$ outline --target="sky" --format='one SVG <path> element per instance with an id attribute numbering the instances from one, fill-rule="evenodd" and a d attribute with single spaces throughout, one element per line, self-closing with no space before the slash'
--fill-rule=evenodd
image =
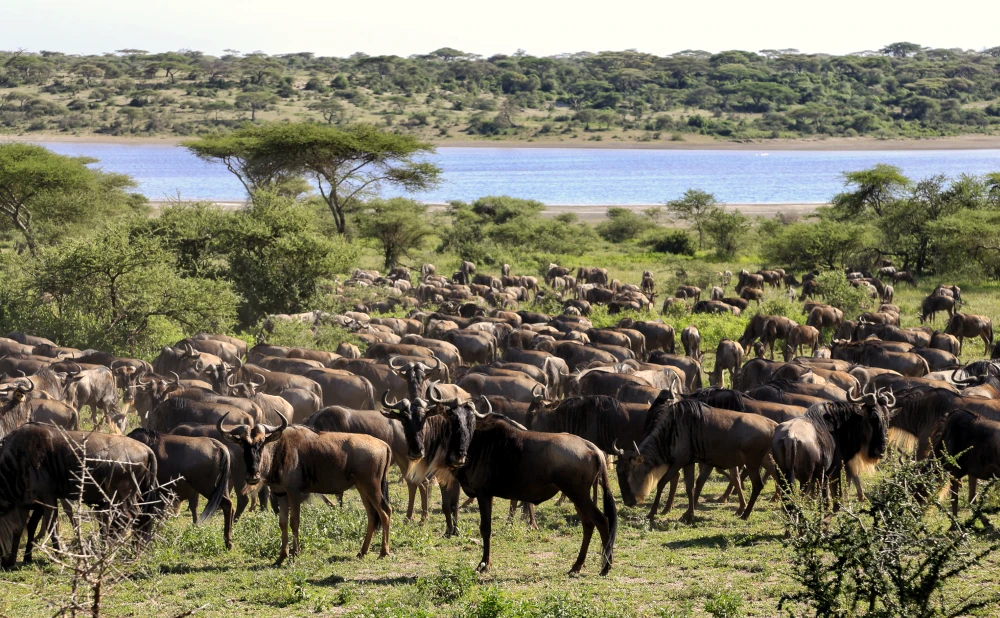
<path id="1" fill-rule="evenodd" d="M 895 41 L 909 41 L 932 47 L 975 49 L 1000 46 L 1000 0 L 955 0 L 932 3 L 925 0 L 842 0 L 823 2 L 804 0 L 631 0 L 627 2 L 582 0 L 362 0 L 351 2 L 340 0 L 0 0 L 0 49 L 48 50 L 79 54 L 105 53 L 128 47 L 158 52 L 189 48 L 220 56 L 225 49 L 273 54 L 310 51 L 320 55 L 345 56 L 353 53 L 410 55 L 423 54 L 445 46 L 485 56 L 522 50 L 534 55 L 629 49 L 663 55 L 691 48 L 709 51 L 795 48 L 801 51 L 840 54 L 876 49 Z"/>

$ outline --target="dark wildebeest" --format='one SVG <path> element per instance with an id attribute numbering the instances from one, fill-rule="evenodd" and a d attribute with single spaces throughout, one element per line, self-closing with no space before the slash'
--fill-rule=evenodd
<path id="1" fill-rule="evenodd" d="M 700 362 L 702 356 L 700 348 L 701 340 L 701 336 L 696 326 L 690 325 L 682 329 L 681 337 L 681 341 L 685 351 L 685 355 L 695 359 Z"/>
<path id="2" fill-rule="evenodd" d="M 227 404 L 208 401 L 196 401 L 181 397 L 174 397 L 165 400 L 153 409 L 143 423 L 143 427 L 164 433 L 169 432 L 181 424 L 214 424 L 223 417 L 229 416 L 232 422 L 251 427 L 256 424 L 256 418 L 252 415 L 239 408 Z"/>
<path id="3" fill-rule="evenodd" d="M 984 353 L 989 353 L 989 348 L 993 341 L 993 335 L 992 322 L 990 318 L 986 316 L 959 313 L 955 313 L 951 318 L 945 331 L 945 333 L 956 337 L 959 341 L 959 352 L 960 354 L 965 337 L 981 337 L 984 342 Z"/>
<path id="4" fill-rule="evenodd" d="M 499 414 L 479 414 L 471 403 L 460 404 L 453 401 L 440 401 L 445 413 L 428 418 L 424 433 L 426 467 L 421 474 L 436 473 L 445 496 L 444 509 L 450 525 L 457 513 L 459 489 L 477 499 L 480 510 L 480 527 L 484 550 L 479 570 L 487 570 L 491 565 L 492 498 L 497 497 L 537 504 L 550 499 L 561 491 L 575 506 L 584 531 L 580 553 L 570 572 L 579 572 L 584 565 L 591 537 L 596 526 L 602 541 L 602 575 L 611 569 L 614 540 L 617 532 L 617 512 L 608 477 L 605 455 L 593 444 L 576 436 L 564 434 L 545 434 L 521 429 Z M 599 484 L 603 494 L 603 512 L 590 496 L 591 488 Z"/>
<path id="5" fill-rule="evenodd" d="M 677 288 L 675 295 L 676 298 L 685 299 L 692 299 L 696 301 L 700 301 L 700 296 L 702 291 L 701 288 L 694 286 L 690 286 L 684 285 Z"/>
<path id="6" fill-rule="evenodd" d="M 723 370 L 728 370 L 731 384 L 735 384 L 736 380 L 736 376 L 739 372 L 743 362 L 744 354 L 744 350 L 737 342 L 727 339 L 722 339 L 718 345 L 715 358 L 715 365 L 713 370 L 709 377 L 709 381 L 712 386 L 723 386 Z"/>
<path id="7" fill-rule="evenodd" d="M 669 353 L 674 353 L 675 339 L 675 332 L 673 327 L 660 321 L 636 321 L 630 318 L 624 318 L 618 324 L 619 328 L 633 329 L 642 334 L 645 338 L 645 345 L 647 353 L 657 349 Z"/>
<path id="8" fill-rule="evenodd" d="M 966 409 L 958 409 L 948 413 L 941 420 L 932 437 L 935 454 L 942 460 L 944 467 L 951 475 L 950 489 L 953 515 L 957 517 L 959 505 L 959 490 L 962 478 L 966 476 L 977 479 L 994 479 L 1000 477 L 1000 422 L 982 416 Z M 974 491 L 970 484 L 970 500 L 974 500 Z"/>
<path id="9" fill-rule="evenodd" d="M 233 504 L 229 496 L 231 467 L 229 449 L 217 440 L 205 437 L 192 437 L 160 433 L 152 430 L 138 428 L 129 433 L 128 437 L 144 444 L 153 450 L 157 461 L 157 480 L 161 486 L 167 486 L 176 496 L 178 502 L 188 502 L 193 524 L 205 523 L 221 506 L 224 519 L 224 540 L 227 549 L 232 549 Z M 197 512 L 200 495 L 209 500 L 199 520 Z"/>
<path id="10" fill-rule="evenodd" d="M 890 411 L 897 401 L 891 392 L 876 391 L 858 398 L 851 396 L 847 402 L 831 402 L 812 406 L 804 416 L 790 420 L 778 426 L 773 438 L 772 451 L 775 463 L 780 472 L 779 481 L 788 492 L 793 481 L 798 481 L 801 487 L 812 489 L 818 484 L 825 500 L 830 498 L 832 488 L 835 496 L 840 496 L 840 473 L 845 469 L 848 480 L 856 484 L 860 500 L 864 498 L 859 478 L 861 471 L 872 468 L 885 452 L 888 441 Z"/>
<path id="11" fill-rule="evenodd" d="M 954 313 L 955 302 L 954 297 L 932 294 L 923 299 L 921 306 L 921 310 L 920 323 L 924 323 L 929 320 L 933 321 L 937 313 L 943 311 L 947 312 L 950 320 Z"/>
<path id="12" fill-rule="evenodd" d="M 750 516 L 763 485 L 760 470 L 762 466 L 773 474 L 773 467 L 770 461 L 770 445 L 777 423 L 761 416 L 714 408 L 693 400 L 684 400 L 660 405 L 658 410 L 649 412 L 656 415 L 655 424 L 642 442 L 629 451 L 618 449 L 617 473 L 625 504 L 631 506 L 643 501 L 655 485 L 657 490 L 649 516 L 650 522 L 654 521 L 664 486 L 683 471 L 689 508 L 681 519 L 693 524 L 695 506 L 701 491 L 711 472 L 716 468 L 730 470 L 730 480 L 739 490 L 741 504 L 737 514 L 746 519 Z M 737 469 L 746 466 L 752 485 L 750 501 L 744 502 Z M 703 464 L 695 481 L 694 468 L 695 463 Z"/>
<path id="13" fill-rule="evenodd" d="M 130 527 L 145 536 L 152 521 L 151 516 L 160 500 L 157 482 L 157 464 L 155 454 L 146 446 L 123 436 L 92 432 L 69 432 L 46 425 L 27 422 L 4 438 L 0 452 L 0 556 L 4 556 L 2 567 L 13 567 L 22 534 L 27 524 L 28 539 L 25 560 L 30 562 L 30 547 L 36 527 L 44 514 L 53 515 L 57 504 L 63 500 L 79 500 L 94 507 L 109 509 L 109 495 L 121 509 L 122 521 L 110 522 L 114 526 Z M 85 484 L 76 479 L 88 479 L 94 482 Z"/>
<path id="14" fill-rule="evenodd" d="M 282 531 L 282 546 L 275 564 L 280 564 L 289 556 L 294 558 L 299 550 L 299 523 L 301 503 L 311 494 L 341 494 L 353 487 L 357 489 L 367 514 L 367 528 L 364 540 L 357 557 L 362 557 L 368 552 L 374 532 L 380 528 L 382 532 L 379 558 L 388 556 L 391 508 L 389 501 L 388 474 L 393 460 L 389 445 L 369 435 L 332 432 L 317 432 L 311 428 L 299 426 L 288 427 L 284 424 L 275 432 L 279 436 L 273 448 L 269 469 L 264 472 L 264 478 L 279 507 L 279 521 Z M 288 539 L 289 525 L 293 536 L 290 550 Z"/>
<path id="15" fill-rule="evenodd" d="M 4 384 L 0 391 L 0 440 L 13 431 L 30 420 L 32 416 L 32 411 L 29 394 L 34 391 L 36 385 L 25 379 L 20 379 L 13 383 Z"/>
<path id="16" fill-rule="evenodd" d="M 727 314 L 738 315 L 742 312 L 740 309 L 722 301 L 714 300 L 707 300 L 696 302 L 692 308 L 692 314 Z"/>

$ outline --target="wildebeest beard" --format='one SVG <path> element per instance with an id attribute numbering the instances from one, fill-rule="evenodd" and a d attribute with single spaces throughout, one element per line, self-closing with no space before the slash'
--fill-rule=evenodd
<path id="1" fill-rule="evenodd" d="M 692 419 L 702 416 L 710 410 L 704 403 L 690 399 L 686 399 L 675 403 L 664 405 L 649 414 L 657 416 L 656 424 L 637 448 L 642 457 L 642 463 L 632 468 L 629 475 L 629 481 L 632 488 L 638 484 L 633 481 L 641 481 L 634 494 L 638 502 L 642 502 L 673 462 L 671 454 L 676 450 L 678 439 L 682 429 L 681 423 L 690 423 Z"/>
<path id="2" fill-rule="evenodd" d="M 868 468 L 885 453 L 888 428 L 880 406 L 875 406 L 843 402 L 831 402 L 811 407 L 806 416 L 825 425 L 834 437 L 844 462 L 854 474 L 859 467 Z"/>
<path id="3" fill-rule="evenodd" d="M 423 429 L 423 437 L 424 457 L 414 462 L 407 472 L 407 480 L 412 483 L 420 483 L 440 469 L 445 467 L 445 460 L 452 435 L 451 423 L 442 413 L 427 417 Z"/>

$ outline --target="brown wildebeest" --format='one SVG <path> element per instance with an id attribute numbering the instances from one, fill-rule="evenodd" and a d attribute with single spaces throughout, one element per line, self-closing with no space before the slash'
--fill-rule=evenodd
<path id="1" fill-rule="evenodd" d="M 959 409 L 951 412 L 939 422 L 932 439 L 935 453 L 942 460 L 944 467 L 951 475 L 950 489 L 953 515 L 958 516 L 959 488 L 963 477 L 967 476 L 977 479 L 994 479 L 1000 477 L 1000 423 L 965 409 Z M 970 483 L 970 501 L 974 499 L 974 489 Z"/>
<path id="2" fill-rule="evenodd" d="M 655 283 L 653 275 L 651 271 L 644 271 L 642 276 L 641 285 L 641 291 L 645 294 L 650 295 L 655 292 Z"/>
<path id="3" fill-rule="evenodd" d="M 701 336 L 696 326 L 690 325 L 682 329 L 681 337 L 681 341 L 685 351 L 685 355 L 695 359 L 700 362 L 702 356 L 700 348 L 701 340 Z"/>
<path id="4" fill-rule="evenodd" d="M 676 291 L 675 296 L 676 298 L 685 299 L 692 299 L 699 302 L 702 289 L 695 286 L 688 286 L 679 286 Z"/>
<path id="5" fill-rule="evenodd" d="M 709 381 L 712 386 L 723 386 L 723 370 L 728 370 L 730 375 L 730 383 L 735 384 L 736 376 L 742 366 L 744 354 L 744 350 L 737 342 L 727 339 L 723 339 L 718 345 L 715 358 L 715 365 L 713 370 L 709 377 Z"/>
<path id="6" fill-rule="evenodd" d="M 739 298 L 748 301 L 755 301 L 759 305 L 764 296 L 764 290 L 757 288 L 744 287 L 739 294 Z"/>
<path id="7" fill-rule="evenodd" d="M 227 550 L 232 550 L 233 505 L 229 497 L 230 477 L 230 451 L 220 442 L 208 437 L 192 437 L 160 433 L 152 430 L 138 428 L 129 433 L 128 437 L 152 448 L 157 460 L 157 480 L 161 486 L 167 485 L 179 502 L 188 502 L 193 524 L 205 523 L 221 506 L 224 518 L 224 539 Z M 209 500 L 200 518 L 197 513 L 198 503 L 201 496 Z"/>
<path id="8" fill-rule="evenodd" d="M 921 309 L 920 323 L 924 323 L 929 320 L 933 321 L 937 313 L 943 311 L 947 312 L 950 320 L 954 313 L 955 301 L 953 297 L 935 294 L 931 294 L 922 300 Z"/>
<path id="9" fill-rule="evenodd" d="M 655 483 L 657 491 L 649 516 L 650 522 L 654 520 L 663 488 L 683 470 L 689 508 L 681 520 L 693 523 L 695 506 L 702 489 L 713 469 L 718 468 L 730 470 L 730 480 L 739 489 L 740 507 L 737 512 L 744 520 L 750 516 L 763 485 L 760 470 L 762 466 L 773 475 L 774 469 L 770 459 L 770 443 L 777 423 L 761 416 L 714 408 L 692 399 L 659 406 L 655 423 L 644 440 L 629 451 L 617 449 L 617 472 L 625 504 L 631 506 L 645 500 Z M 737 470 L 745 465 L 752 484 L 752 492 L 748 502 L 744 501 Z M 694 463 L 703 464 L 695 482 Z"/>
<path id="10" fill-rule="evenodd" d="M 793 353 L 796 355 L 801 355 L 803 346 L 809 346 L 811 349 L 811 354 L 815 354 L 819 346 L 820 331 L 815 327 L 807 325 L 800 325 L 791 329 L 786 337 L 785 356 L 786 363 L 791 360 Z"/>
<path id="11" fill-rule="evenodd" d="M 684 392 L 693 392 L 701 388 L 703 384 L 701 368 L 701 364 L 695 359 L 690 357 L 664 353 L 660 351 L 656 351 L 648 358 L 648 363 L 657 365 L 661 365 L 678 368 L 683 374 Z"/>
<path id="12" fill-rule="evenodd" d="M 989 353 L 989 348 L 993 341 L 993 335 L 992 322 L 990 318 L 986 316 L 959 313 L 955 313 L 951 318 L 944 333 L 957 337 L 959 341 L 959 352 L 960 354 L 965 337 L 981 337 L 984 342 L 984 353 Z"/>
<path id="13" fill-rule="evenodd" d="M 836 497 L 840 495 L 839 479 L 841 471 L 846 469 L 847 478 L 856 484 L 860 500 L 864 498 L 858 475 L 864 470 L 872 468 L 884 454 L 888 441 L 890 409 L 895 406 L 896 400 L 891 392 L 876 391 L 858 398 L 851 396 L 847 402 L 831 402 L 812 406 L 803 417 L 790 420 L 778 426 L 772 441 L 772 454 L 776 465 L 780 472 L 779 481 L 787 491 L 795 480 L 804 488 L 813 489 L 818 485 L 825 500 L 831 498 L 831 489 Z"/>
<path id="14" fill-rule="evenodd" d="M 470 402 L 439 401 L 445 414 L 429 418 L 424 432 L 425 459 L 428 463 L 424 473 L 435 473 L 442 485 L 446 516 L 451 522 L 457 514 L 459 488 L 477 499 L 480 510 L 480 531 L 483 541 L 483 555 L 478 570 L 488 570 L 491 563 L 491 528 L 493 498 L 497 497 L 537 504 L 549 500 L 561 491 L 575 506 L 583 528 L 583 539 L 579 555 L 570 572 L 579 572 L 584 565 L 593 531 L 596 527 L 602 539 L 602 574 L 607 574 L 612 565 L 614 540 L 617 532 L 617 510 L 610 488 L 605 454 L 593 444 L 574 435 L 541 433 L 520 429 L 499 414 L 479 414 Z M 591 487 L 600 486 L 603 494 L 603 513 L 591 496 Z"/>
<path id="15" fill-rule="evenodd" d="M 264 476 L 268 487 L 276 498 L 279 506 L 279 521 L 282 531 L 282 546 L 275 564 L 281 564 L 286 558 L 295 556 L 299 550 L 299 520 L 301 503 L 311 494 L 341 494 L 353 487 L 357 489 L 367 514 L 368 523 L 364 540 L 357 557 L 363 557 L 368 551 L 375 531 L 381 528 L 382 536 L 379 557 L 388 556 L 391 508 L 389 501 L 388 474 L 393 459 L 389 446 L 377 438 L 361 434 L 348 434 L 336 432 L 317 432 L 311 428 L 299 426 L 286 427 L 281 430 L 272 452 L 270 466 Z M 292 532 L 292 542 L 289 550 L 288 535 L 289 525 Z"/>

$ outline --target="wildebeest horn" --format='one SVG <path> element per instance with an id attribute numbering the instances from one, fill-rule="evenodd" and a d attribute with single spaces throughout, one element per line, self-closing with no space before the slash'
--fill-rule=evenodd
<path id="1" fill-rule="evenodd" d="M 539 383 L 532 387 L 532 391 L 533 399 L 538 400 L 542 399 L 544 396 L 544 386 Z M 536 395 L 536 389 L 539 389 L 539 393 Z"/>
<path id="2" fill-rule="evenodd" d="M 390 368 L 396 371 L 400 370 L 400 369 L 406 365 L 405 358 L 403 363 L 397 367 L 396 362 L 400 357 L 396 356 L 392 356 L 389 360 L 389 364 Z"/>
<path id="3" fill-rule="evenodd" d="M 433 371 L 437 371 L 440 369 L 441 363 L 440 359 L 438 357 L 431 355 L 434 359 L 435 363 L 434 367 L 432 369 Z"/>
<path id="4" fill-rule="evenodd" d="M 486 418 L 493 413 L 492 405 L 489 401 L 485 396 L 479 397 L 483 400 L 487 407 L 487 412 L 483 413 L 477 412 L 474 406 L 473 408 L 473 412 L 476 417 L 482 419 Z"/>
<path id="5" fill-rule="evenodd" d="M 621 457 L 628 456 L 635 456 L 639 454 L 638 448 L 633 441 L 633 445 L 636 451 L 626 451 L 617 446 L 617 439 L 614 439 L 612 447 L 612 453 L 617 456 Z"/>
<path id="6" fill-rule="evenodd" d="M 888 407 L 892 408 L 896 406 L 896 398 L 891 388 L 887 388 L 886 398 Z M 890 403 L 889 398 L 892 398 Z"/>
<path id="7" fill-rule="evenodd" d="M 173 375 L 174 379 L 173 383 L 178 386 L 180 385 L 180 380 L 179 376 L 176 372 L 172 371 L 168 372 L 172 375 Z"/>
<path id="8" fill-rule="evenodd" d="M 217 431 L 219 431 L 223 438 L 228 439 L 231 441 L 234 441 L 230 432 L 230 430 L 223 429 L 223 424 L 228 417 L 231 412 L 227 412 L 223 417 L 219 418 L 216 424 Z"/>
<path id="9" fill-rule="evenodd" d="M 79 374 L 82 372 L 82 368 L 78 364 L 74 363 L 70 363 L 71 366 L 76 368 L 75 371 L 70 368 L 67 368 L 67 375 L 74 376 Z"/>
<path id="10" fill-rule="evenodd" d="M 200 356 L 198 352 L 194 349 L 192 344 L 186 343 L 183 348 L 186 356 L 194 358 Z"/>
<path id="11" fill-rule="evenodd" d="M 965 378 L 959 378 L 957 374 L 965 368 L 961 366 L 956 368 L 953 372 L 951 376 L 951 380 L 956 384 L 970 384 L 978 381 L 974 378 L 969 378 L 968 376 Z"/>
<path id="12" fill-rule="evenodd" d="M 22 383 L 20 381 L 16 387 L 19 392 L 23 393 L 29 393 L 33 391 L 35 387 L 34 383 L 30 379 L 25 379 Z M 24 382 L 26 382 L 28 386 L 27 389 L 20 385 Z"/>
<path id="13" fill-rule="evenodd" d="M 250 384 L 254 386 L 255 388 L 259 388 L 264 386 L 266 382 L 266 377 L 263 375 L 258 373 L 254 373 L 250 380 Z M 260 377 L 260 381 L 259 384 L 254 380 L 254 377 Z"/>
<path id="14" fill-rule="evenodd" d="M 231 374 L 226 377 L 226 382 L 227 386 L 231 387 L 235 387 L 236 385 L 234 384 L 235 374 Z"/>
<path id="15" fill-rule="evenodd" d="M 19 375 L 19 377 L 23 377 L 26 378 L 27 376 L 27 375 L 23 370 L 19 369 L 16 370 Z"/>
<path id="16" fill-rule="evenodd" d="M 847 398 L 848 402 L 856 404 L 863 402 L 864 398 L 859 396 L 855 395 L 856 387 L 852 387 L 847 394 Z"/>
<path id="17" fill-rule="evenodd" d="M 438 382 L 432 382 L 428 389 L 428 397 L 433 403 L 438 404 L 448 405 L 453 404 L 457 402 L 457 398 L 446 400 L 442 400 L 439 396 L 435 397 L 435 393 L 438 392 Z"/>
<path id="18" fill-rule="evenodd" d="M 265 440 L 265 444 L 271 442 L 280 438 L 282 432 L 287 428 L 288 424 L 287 419 L 281 412 L 275 411 L 281 419 L 281 425 L 277 429 L 269 425 L 260 425 L 268 435 Z"/>
<path id="19" fill-rule="evenodd" d="M 382 395 L 381 400 L 382 405 L 387 409 L 395 409 L 395 406 L 401 402 L 397 401 L 391 403 L 390 404 L 388 400 L 389 390 L 385 390 Z"/>

